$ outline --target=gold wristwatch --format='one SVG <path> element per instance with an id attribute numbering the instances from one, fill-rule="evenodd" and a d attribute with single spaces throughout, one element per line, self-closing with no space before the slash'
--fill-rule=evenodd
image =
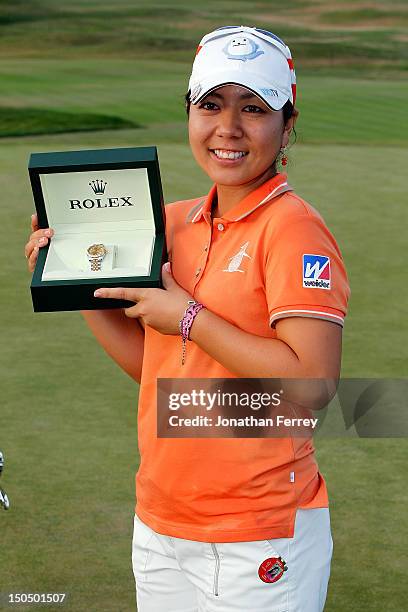
<path id="1" fill-rule="evenodd" d="M 106 247 L 102 244 L 94 244 L 89 246 L 87 250 L 87 256 L 89 261 L 91 265 L 91 271 L 100 271 L 102 262 L 107 253 Z"/>

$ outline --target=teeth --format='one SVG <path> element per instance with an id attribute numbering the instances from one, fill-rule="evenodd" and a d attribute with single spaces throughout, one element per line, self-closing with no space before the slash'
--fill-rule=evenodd
<path id="1" fill-rule="evenodd" d="M 214 150 L 215 155 L 220 158 L 223 159 L 238 159 L 243 157 L 248 153 L 242 152 L 238 152 L 222 150 Z"/>

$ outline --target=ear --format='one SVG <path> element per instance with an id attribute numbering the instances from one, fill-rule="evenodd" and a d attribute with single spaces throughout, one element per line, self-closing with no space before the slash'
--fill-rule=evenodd
<path id="1" fill-rule="evenodd" d="M 300 111 L 295 108 L 294 107 L 292 116 L 289 119 L 285 125 L 282 137 L 282 143 L 281 147 L 283 148 L 287 146 L 289 142 L 290 135 L 293 129 Z"/>

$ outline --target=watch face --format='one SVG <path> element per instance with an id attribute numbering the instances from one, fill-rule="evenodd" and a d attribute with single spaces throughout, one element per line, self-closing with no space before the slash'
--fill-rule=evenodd
<path id="1" fill-rule="evenodd" d="M 107 252 L 106 247 L 102 244 L 95 244 L 90 246 L 87 250 L 87 252 L 90 256 L 95 257 L 101 257 L 105 256 Z"/>

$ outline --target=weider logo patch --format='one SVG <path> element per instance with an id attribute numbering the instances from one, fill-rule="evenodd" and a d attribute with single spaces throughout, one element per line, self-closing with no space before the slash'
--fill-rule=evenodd
<path id="1" fill-rule="evenodd" d="M 260 564 L 258 571 L 259 578 L 266 583 L 274 583 L 278 581 L 283 575 L 288 568 L 284 560 L 280 557 L 273 557 L 265 560 Z"/>
<path id="2" fill-rule="evenodd" d="M 303 254 L 303 287 L 308 288 L 312 288 L 331 289 L 331 283 L 330 258 L 326 256 L 310 254 Z"/>

